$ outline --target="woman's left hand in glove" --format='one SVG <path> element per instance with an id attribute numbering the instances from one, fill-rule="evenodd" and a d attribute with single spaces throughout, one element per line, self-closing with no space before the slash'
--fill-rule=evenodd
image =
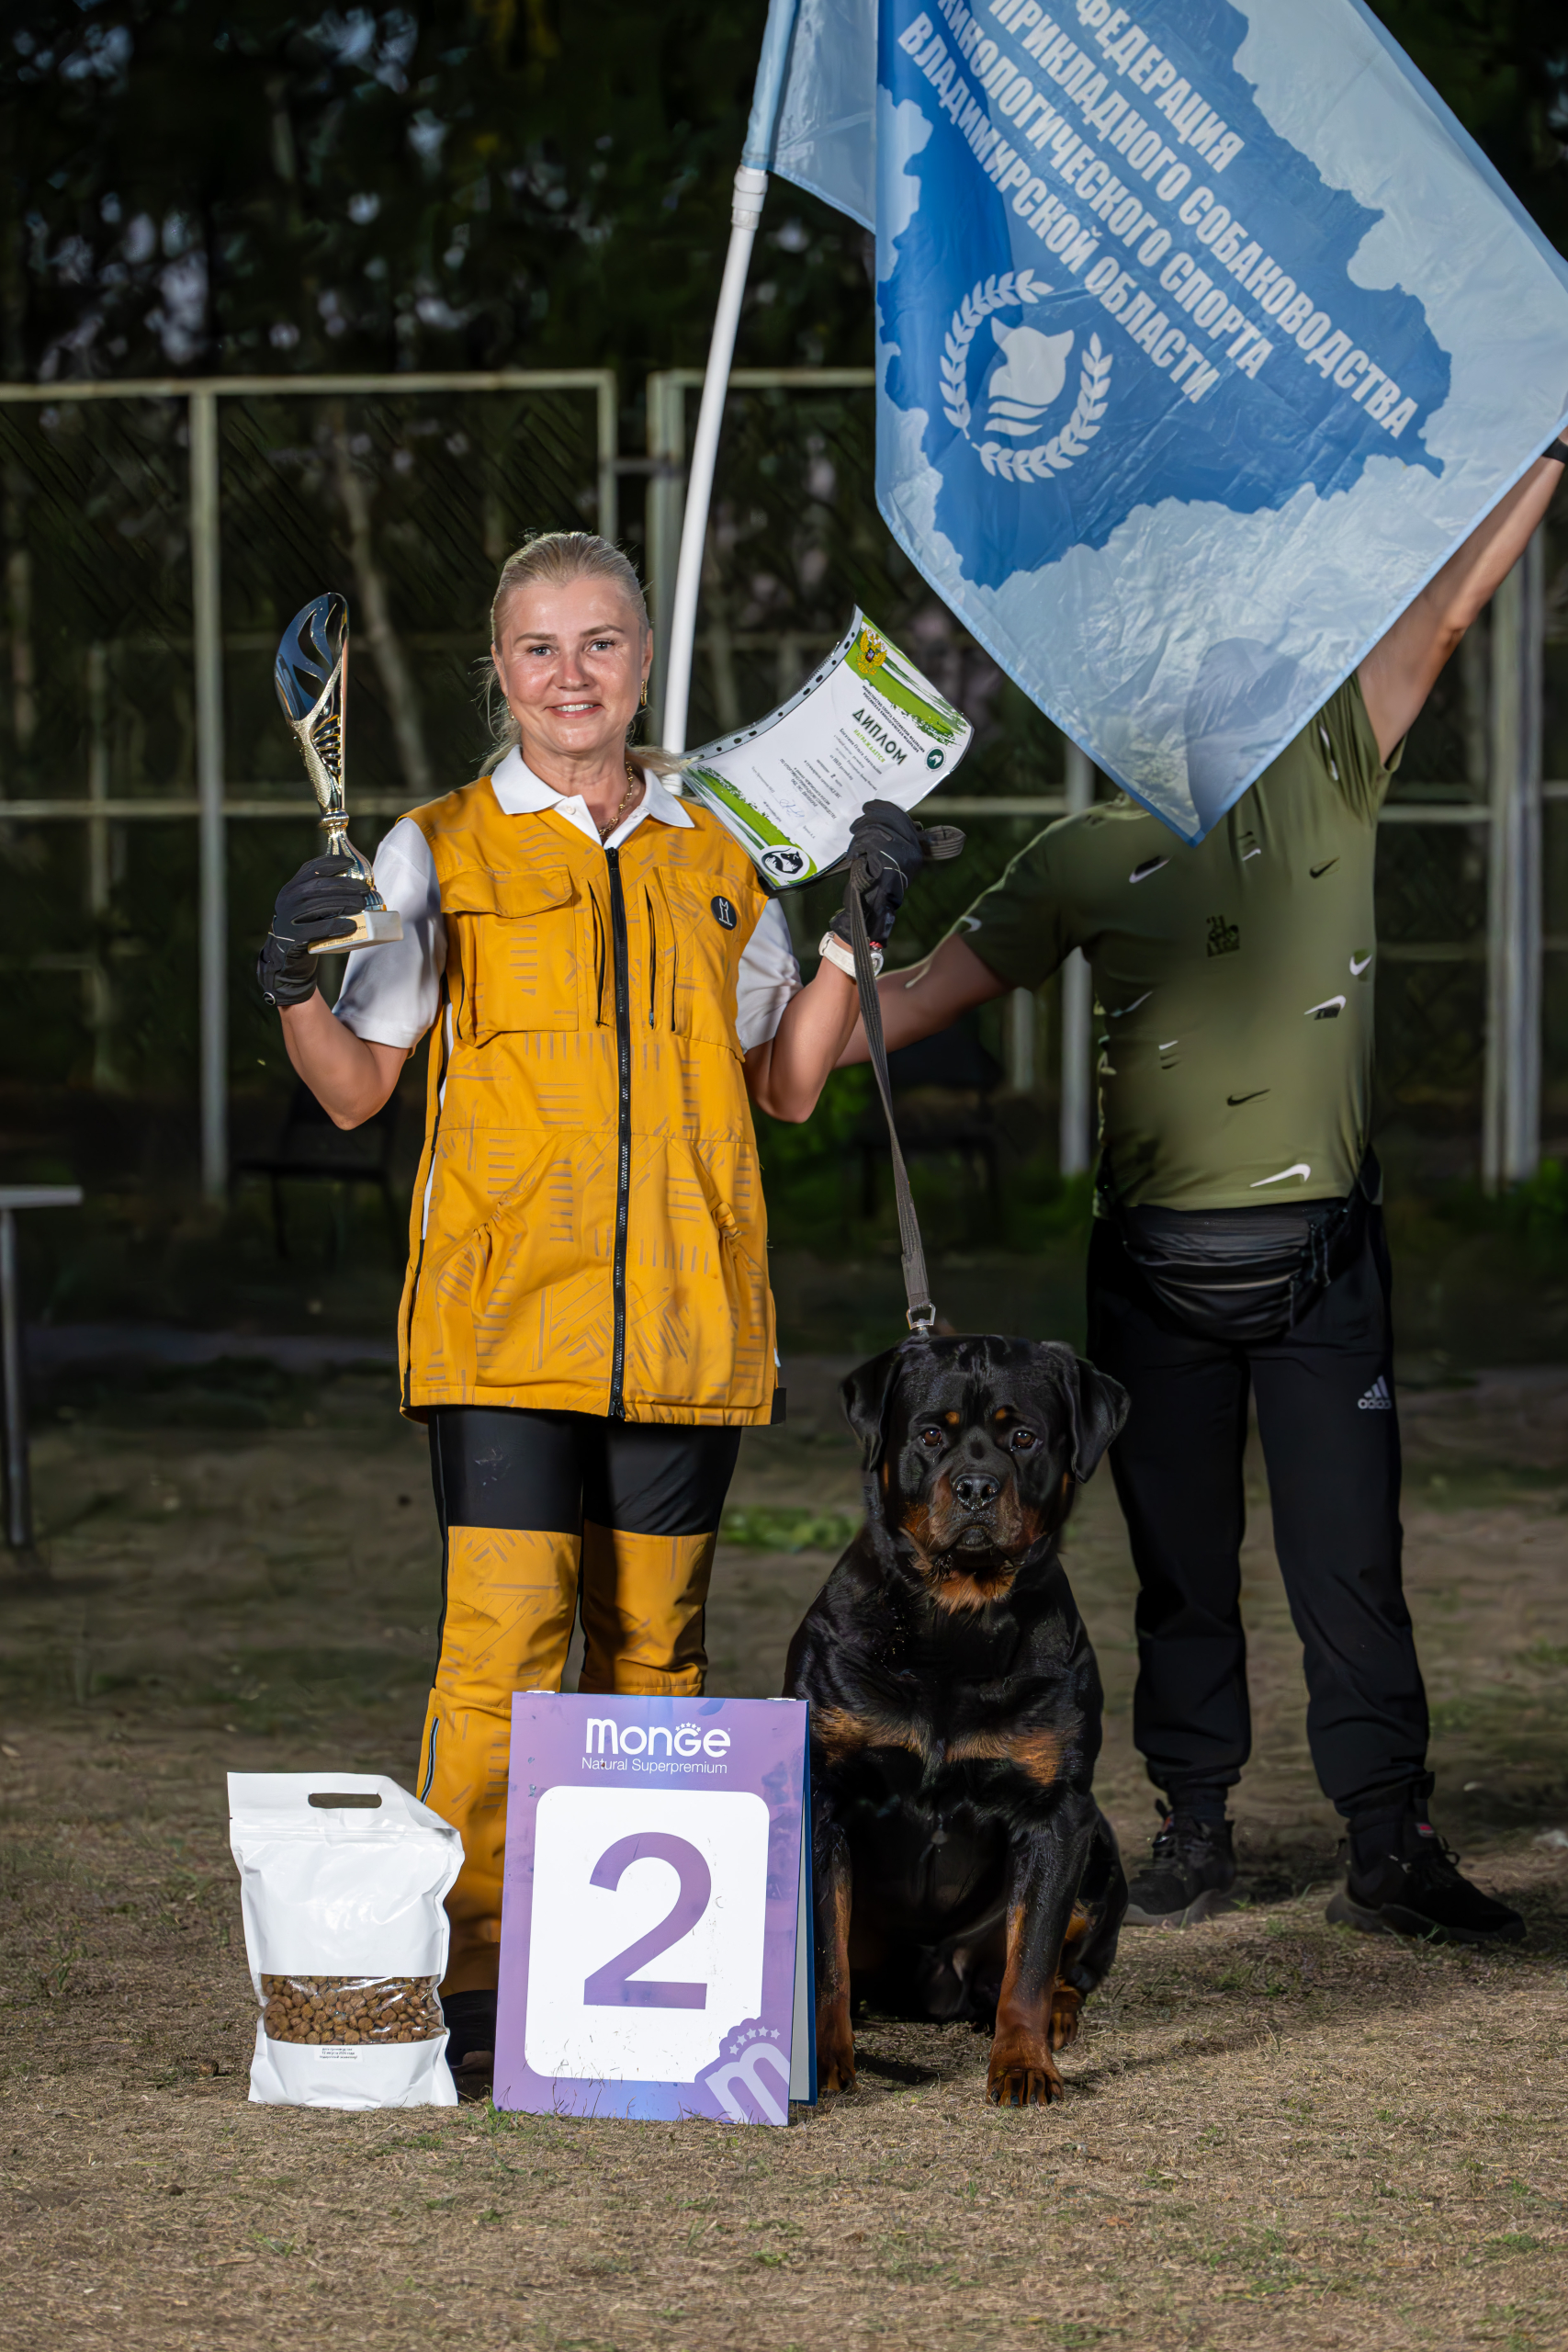
<path id="1" fill-rule="evenodd" d="M 869 801 L 851 828 L 852 873 L 858 863 L 865 876 L 862 892 L 868 937 L 873 944 L 886 949 L 898 911 L 910 883 L 927 861 L 925 831 L 907 811 L 884 799 Z M 832 916 L 829 929 L 847 944 L 852 936 L 847 905 Z"/>

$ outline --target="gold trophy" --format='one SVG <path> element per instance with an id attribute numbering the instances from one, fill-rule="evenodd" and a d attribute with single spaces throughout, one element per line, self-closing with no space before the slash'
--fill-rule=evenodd
<path id="1" fill-rule="evenodd" d="M 275 681 L 279 699 L 322 811 L 321 827 L 327 837 L 326 854 L 345 857 L 369 893 L 351 933 L 309 944 L 310 954 L 347 953 L 359 946 L 401 940 L 400 914 L 387 908 L 375 888 L 371 865 L 348 840 L 344 792 L 348 635 L 348 608 L 345 597 L 330 592 L 314 598 L 293 617 L 279 644 L 275 663 Z"/>

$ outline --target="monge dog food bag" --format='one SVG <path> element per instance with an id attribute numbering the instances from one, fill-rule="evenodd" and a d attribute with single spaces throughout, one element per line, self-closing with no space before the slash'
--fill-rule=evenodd
<path id="1" fill-rule="evenodd" d="M 388 1778 L 357 1774 L 230 1774 L 231 1845 L 240 1873 L 247 1958 L 261 2012 L 251 2074 L 251 2101 L 351 2109 L 457 2103 L 446 2056 L 447 2038 L 436 1989 L 446 1968 L 449 1926 L 444 1902 L 464 1859 L 458 1833 Z"/>

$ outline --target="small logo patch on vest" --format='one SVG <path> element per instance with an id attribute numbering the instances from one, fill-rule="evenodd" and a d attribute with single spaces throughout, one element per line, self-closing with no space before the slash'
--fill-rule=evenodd
<path id="1" fill-rule="evenodd" d="M 733 931 L 738 925 L 738 912 L 733 903 L 726 897 L 720 895 L 714 898 L 711 902 L 711 911 L 721 927 L 728 931 Z"/>

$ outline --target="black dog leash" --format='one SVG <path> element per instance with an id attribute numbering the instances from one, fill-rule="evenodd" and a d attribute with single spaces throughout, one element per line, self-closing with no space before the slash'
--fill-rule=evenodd
<path id="1" fill-rule="evenodd" d="M 852 863 L 844 901 L 850 920 L 857 989 L 869 1053 L 887 1125 L 899 1229 L 908 1329 L 917 1335 L 930 1335 L 937 1317 L 929 1291 L 929 1280 L 919 1227 L 896 1126 L 876 978 L 872 965 L 862 893 L 872 878 L 863 859 L 856 857 Z M 939 826 L 921 829 L 927 860 L 933 861 L 955 857 L 964 848 L 964 835 L 957 827 Z"/>

